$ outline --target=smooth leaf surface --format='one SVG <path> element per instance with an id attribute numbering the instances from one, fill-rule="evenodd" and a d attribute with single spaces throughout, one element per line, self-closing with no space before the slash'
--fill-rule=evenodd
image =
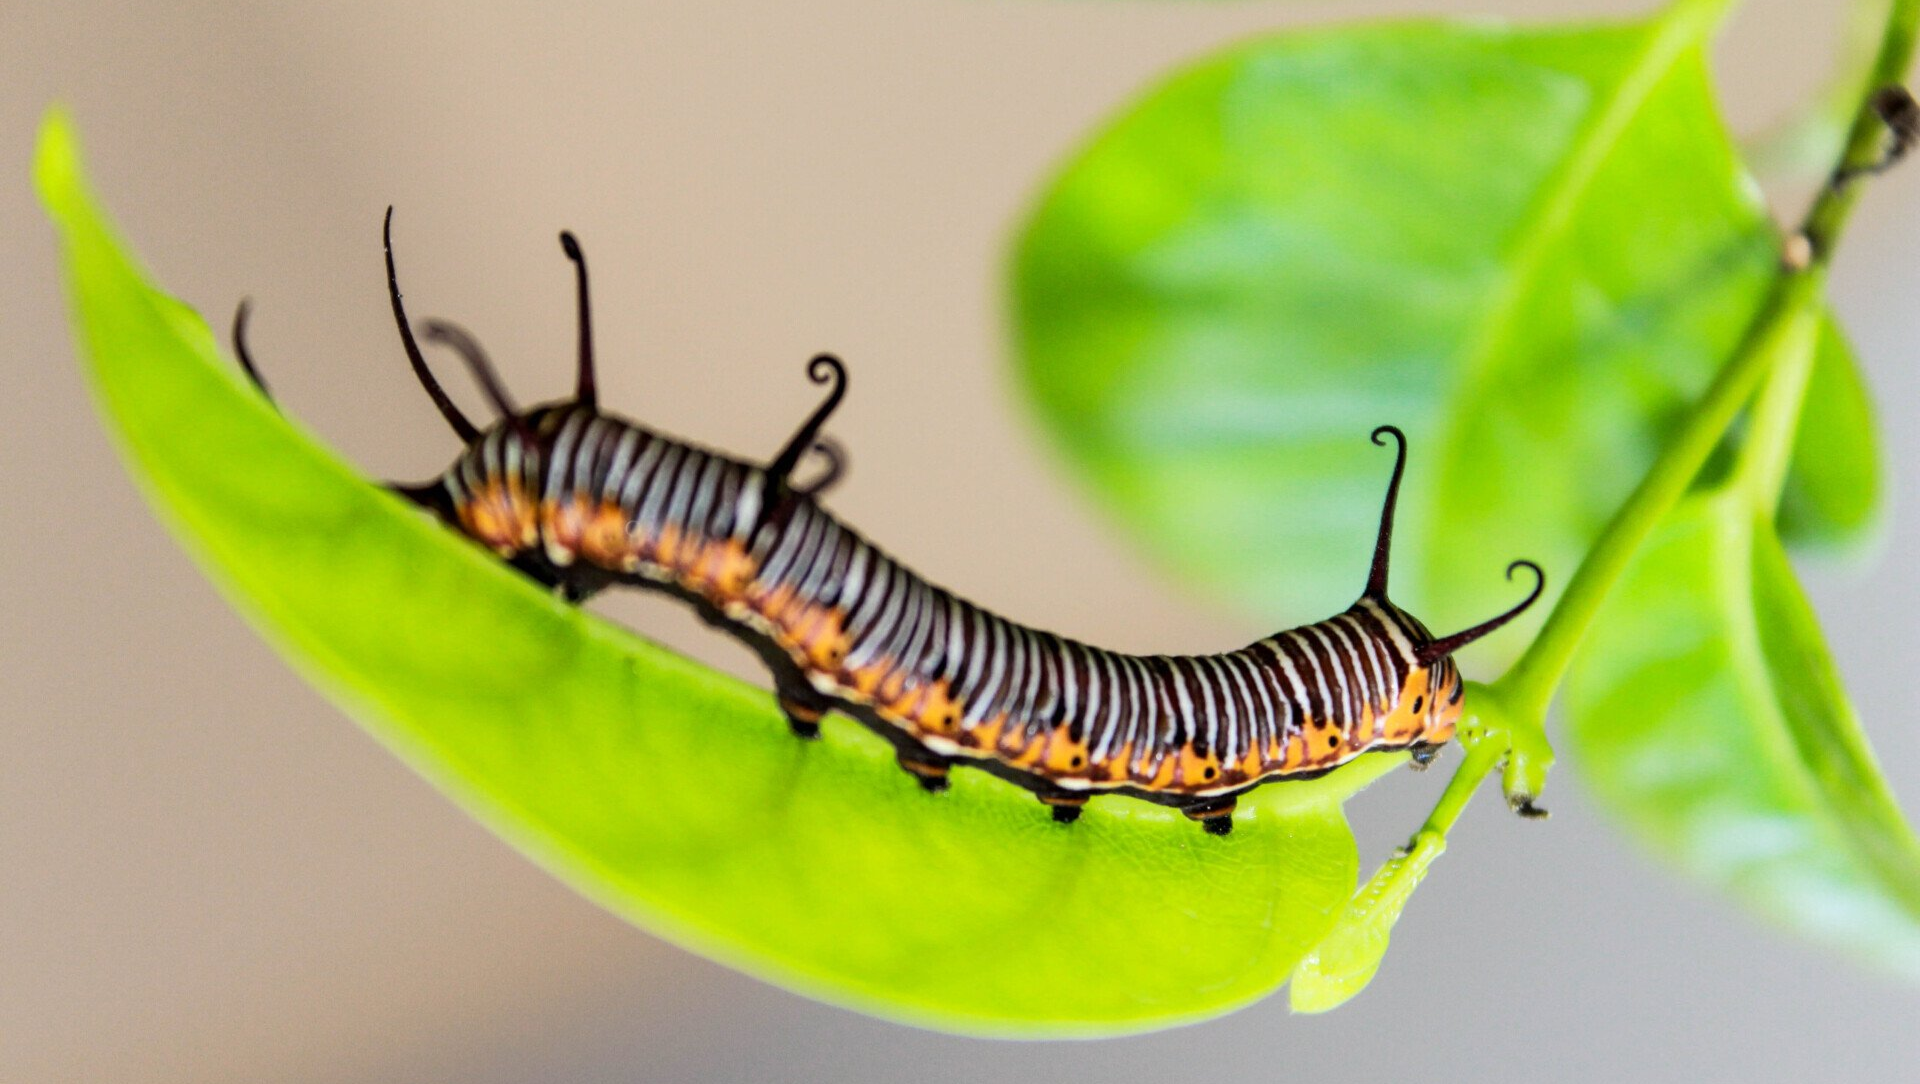
<path id="1" fill-rule="evenodd" d="M 1878 453 L 1877 426 L 1871 396 L 1850 347 L 1835 321 L 1829 317 L 1821 327 L 1812 374 L 1794 441 L 1795 452 L 1779 512 L 1780 535 L 1801 544 L 1846 548 L 1870 536 L 1877 522 L 1884 479 Z"/>
<path id="2" fill-rule="evenodd" d="M 1017 243 L 1012 288 L 1021 376 L 1047 430 L 1127 529 L 1181 575 L 1262 616 L 1317 613 L 1342 604 L 1362 578 L 1386 465 L 1365 435 L 1382 422 L 1404 427 L 1413 445 L 1398 541 L 1397 597 L 1435 624 L 1453 626 L 1487 614 L 1506 558 L 1531 556 L 1560 584 L 1730 348 L 1756 305 L 1776 257 L 1772 228 L 1714 110 L 1702 48 L 1721 4 L 1686 2 L 1652 22 L 1545 31 L 1420 21 L 1277 35 L 1229 50 L 1163 80 L 1110 123 L 1052 182 Z M 1807 416 L 1806 446 L 1845 452 L 1795 472 L 1794 531 L 1831 537 L 1854 531 L 1870 517 L 1877 463 L 1850 356 L 1838 339 Z"/>
<path id="3" fill-rule="evenodd" d="M 1569 737 L 1589 788 L 1649 847 L 1694 877 L 1721 888 L 1773 919 L 1880 966 L 1920 979 L 1920 848 L 1881 776 L 1825 646 L 1820 628 L 1773 529 L 1751 512 L 1752 503 L 1731 490 L 1690 497 L 1663 526 L 1610 599 L 1587 639 L 1566 690 Z"/>
<path id="4" fill-rule="evenodd" d="M 468 543 L 368 482 L 269 408 L 220 356 L 202 320 L 145 282 L 86 193 L 69 133 L 57 115 L 44 129 L 36 176 L 63 238 L 82 348 L 106 420 L 150 500 L 230 597 L 289 659 L 378 738 L 487 825 L 588 896 L 650 930 L 743 970 L 824 999 L 932 1027 L 997 1034 L 1091 1034 L 1143 1030 L 1216 1014 L 1270 993 L 1327 927 L 1353 890 L 1358 860 L 1339 802 L 1402 759 L 1378 756 L 1316 782 L 1264 788 L 1243 805 L 1231 837 L 1207 836 L 1175 812 L 1124 799 L 1096 798 L 1079 824 L 1055 825 L 1031 795 L 976 771 L 957 772 L 951 793 L 928 796 L 893 765 L 889 747 L 848 720 L 832 718 L 818 744 L 787 735 L 768 692 L 719 675 L 555 600 Z"/>

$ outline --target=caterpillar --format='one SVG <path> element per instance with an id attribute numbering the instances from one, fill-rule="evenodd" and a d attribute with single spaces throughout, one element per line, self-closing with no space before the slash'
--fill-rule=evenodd
<path id="1" fill-rule="evenodd" d="M 1222 654 L 1139 656 L 1110 651 L 1012 622 L 925 580 L 827 511 L 819 498 L 842 474 L 845 456 L 821 431 L 846 394 L 847 369 L 829 353 L 811 359 L 807 376 L 830 390 L 782 448 L 764 466 L 676 439 L 599 409 L 586 260 L 571 232 L 559 236 L 576 276 L 579 340 L 574 397 L 520 411 L 473 336 L 449 322 L 425 321 L 424 338 L 458 353 L 501 419 L 483 430 L 463 414 L 432 375 L 403 305 L 393 258 L 391 207 L 383 229 L 389 299 L 412 372 L 465 448 L 437 479 L 391 487 L 539 583 L 578 603 L 615 584 L 665 591 L 748 644 L 769 665 L 779 707 L 795 735 L 814 737 L 829 710 L 850 715 L 892 743 L 900 766 L 929 791 L 945 790 L 954 765 L 978 767 L 1032 791 L 1059 822 L 1072 822 L 1095 794 L 1121 794 L 1177 808 L 1215 835 L 1229 833 L 1238 796 L 1263 783 L 1316 777 L 1369 751 L 1404 751 L 1422 768 L 1454 734 L 1465 690 L 1452 653 L 1509 622 L 1539 599 L 1546 579 L 1538 564 L 1516 560 L 1506 572 L 1530 571 L 1535 581 L 1525 600 L 1490 620 L 1441 638 L 1388 599 L 1387 588 L 1395 509 L 1407 458 L 1406 436 L 1390 424 L 1372 430 L 1372 443 L 1397 445 L 1369 572 L 1360 598 L 1344 612 Z M 248 305 L 241 303 L 231 332 L 245 374 L 272 400 L 245 345 Z M 825 464 L 811 482 L 797 483 L 794 471 L 811 452 Z"/>

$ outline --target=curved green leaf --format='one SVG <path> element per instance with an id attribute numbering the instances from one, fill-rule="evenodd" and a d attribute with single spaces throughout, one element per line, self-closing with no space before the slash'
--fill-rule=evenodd
<path id="1" fill-rule="evenodd" d="M 1873 402 L 1849 343 L 1831 316 L 1822 323 L 1813 369 L 1793 442 L 1795 452 L 1779 512 L 1778 530 L 1784 537 L 1803 544 L 1846 548 L 1869 536 L 1878 519 L 1883 482 Z"/>
<path id="2" fill-rule="evenodd" d="M 1651 848 L 1695 877 L 1720 887 L 1778 922 L 1879 965 L 1920 979 L 1920 846 L 1892 799 L 1842 688 L 1819 627 L 1771 525 L 1752 514 L 1752 500 L 1733 489 L 1694 496 L 1672 514 L 1603 608 L 1570 675 L 1566 698 L 1569 736 L 1593 793 Z"/>
<path id="3" fill-rule="evenodd" d="M 484 553 L 366 481 L 274 412 L 221 359 L 201 319 L 145 282 L 85 192 L 70 134 L 56 115 L 45 127 L 36 171 L 43 198 L 63 235 L 82 348 L 107 422 L 153 503 L 237 605 L 290 660 L 388 746 L 488 826 L 588 896 L 655 933 L 776 983 L 877 1014 L 957 1031 L 1046 1035 L 1133 1032 L 1214 1015 L 1270 993 L 1326 928 L 1354 888 L 1357 856 L 1339 802 L 1398 762 L 1378 756 L 1316 782 L 1264 788 L 1243 805 L 1233 836 L 1208 837 L 1173 811 L 1123 799 L 1096 798 L 1078 824 L 1056 825 L 1027 793 L 978 772 L 957 773 L 951 793 L 928 796 L 895 767 L 885 742 L 836 717 L 817 744 L 792 740 L 764 691 L 718 675 L 555 600 Z"/>
<path id="4" fill-rule="evenodd" d="M 1152 87 L 1061 170 L 1018 240 L 1012 287 L 1021 375 L 1045 425 L 1110 509 L 1162 562 L 1218 595 L 1263 615 L 1319 612 L 1343 601 L 1363 577 L 1385 467 L 1364 436 L 1379 423 L 1400 424 L 1412 440 L 1396 595 L 1440 625 L 1484 615 L 1507 557 L 1529 556 L 1563 578 L 1651 460 L 1680 411 L 1698 394 L 1755 309 L 1776 257 L 1773 231 L 1714 109 L 1702 48 L 1722 3 L 1685 1 L 1654 22 L 1544 31 L 1422 21 L 1271 36 L 1210 57 Z M 1863 521 L 1873 493 L 1817 467 L 1795 474 L 1809 494 L 1790 527 L 1842 535 Z M 1814 406 L 1807 425 L 1855 438 L 1847 463 L 1873 471 L 1873 436 Z"/>

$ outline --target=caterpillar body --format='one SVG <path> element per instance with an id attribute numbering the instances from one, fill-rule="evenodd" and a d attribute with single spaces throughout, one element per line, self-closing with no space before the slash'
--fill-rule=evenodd
<path id="1" fill-rule="evenodd" d="M 481 430 L 456 408 L 430 373 L 403 308 L 394 269 L 389 209 L 384 236 L 390 298 L 403 345 L 418 378 L 466 447 L 446 472 L 428 483 L 393 487 L 536 580 L 578 601 L 614 584 L 666 590 L 751 645 L 772 670 L 778 704 L 795 733 L 811 737 L 831 709 L 856 718 L 893 743 L 899 763 L 929 790 L 944 790 L 952 766 L 973 765 L 1028 788 L 1062 821 L 1072 821 L 1094 794 L 1117 793 L 1179 808 L 1214 834 L 1228 832 L 1238 795 L 1264 782 L 1315 777 L 1367 752 L 1402 750 L 1422 767 L 1453 734 L 1465 690 L 1451 653 L 1514 618 L 1540 597 L 1545 577 L 1532 562 L 1514 562 L 1536 577 L 1528 597 L 1502 616 L 1438 639 L 1386 597 L 1391 533 L 1408 446 L 1399 429 L 1382 425 L 1371 439 L 1393 438 L 1397 449 L 1366 587 L 1347 611 L 1222 654 L 1139 656 L 1110 651 L 1014 623 L 925 580 L 830 513 L 817 498 L 840 475 L 844 456 L 819 433 L 846 390 L 846 369 L 829 354 L 813 358 L 807 372 L 831 392 L 774 459 L 762 465 L 695 446 L 598 409 L 585 261 L 571 234 L 560 235 L 577 275 L 580 333 L 578 384 L 573 400 L 517 410 L 478 345 L 454 325 L 429 320 L 425 336 L 460 353 L 502 418 Z M 792 475 L 809 450 L 827 460 L 819 480 L 800 486 Z M 266 391 L 244 345 L 245 303 L 233 325 L 236 350 L 247 373 Z"/>

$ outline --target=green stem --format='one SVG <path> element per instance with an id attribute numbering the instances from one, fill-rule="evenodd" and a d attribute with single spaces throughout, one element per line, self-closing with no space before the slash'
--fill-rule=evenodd
<path id="1" fill-rule="evenodd" d="M 1349 998 L 1367 983 L 1379 965 L 1392 925 L 1479 785 L 1496 766 L 1505 765 L 1504 789 L 1515 811 L 1533 815 L 1544 813 L 1533 805 L 1553 756 L 1543 728 L 1547 708 L 1587 627 L 1639 548 L 1691 484 L 1698 471 L 1770 370 L 1781 370 L 1759 410 L 1739 467 L 1740 483 L 1756 493 L 1777 492 L 1795 431 L 1822 314 L 1821 293 L 1832 248 L 1856 197 L 1856 185 L 1844 180 L 1878 159 L 1883 123 L 1869 108 L 1875 90 L 1902 77 L 1913 51 L 1920 0 L 1893 0 L 1877 58 L 1834 178 L 1816 199 L 1797 237 L 1804 258 L 1785 259 L 1766 296 L 1734 350 L 1684 422 L 1588 553 L 1538 635 L 1515 666 L 1492 685 L 1472 685 L 1459 737 L 1467 754 L 1419 832 L 1357 892 L 1329 932 L 1293 975 L 1293 1004 L 1297 1011 L 1325 1011 Z M 1684 0 L 1670 9 L 1669 19 L 1701 17 L 1720 8 L 1713 0 Z"/>
<path id="2" fill-rule="evenodd" d="M 1469 747 L 1465 759 L 1454 775 L 1421 829 L 1422 833 L 1432 832 L 1444 837 L 1458 819 L 1479 783 L 1499 762 L 1505 751 L 1500 742 L 1482 740 Z"/>
<path id="3" fill-rule="evenodd" d="M 1735 348 L 1675 435 L 1590 549 L 1537 637 L 1514 667 L 1492 685 L 1473 685 L 1458 737 L 1467 754 L 1427 819 L 1406 849 L 1376 871 L 1293 975 L 1293 1005 L 1297 1011 L 1325 1011 L 1364 988 L 1379 965 L 1391 927 L 1479 785 L 1496 766 L 1505 765 L 1504 791 L 1516 812 L 1541 816 L 1534 802 L 1553 758 L 1544 729 L 1545 712 L 1587 628 L 1635 553 L 1692 483 L 1700 468 L 1769 372 L 1779 368 L 1783 374 L 1770 384 L 1741 458 L 1739 482 L 1754 493 L 1777 492 L 1794 436 L 1822 315 L 1821 293 L 1832 248 L 1856 197 L 1855 171 L 1878 161 L 1883 122 L 1870 109 L 1874 91 L 1901 78 L 1913 53 L 1920 0 L 1892 0 L 1879 52 L 1833 181 L 1817 197 L 1795 239 L 1803 251 L 1784 260 L 1763 301 Z M 1670 9 L 1669 20 L 1681 21 L 1721 10 L 1713 0 L 1683 0 Z"/>
<path id="4" fill-rule="evenodd" d="M 1495 683 L 1520 716 L 1541 719 L 1579 644 L 1605 598 L 1645 540 L 1683 494 L 1779 354 L 1780 338 L 1803 310 L 1818 303 L 1824 263 L 1797 271 L 1783 270 L 1733 354 L 1626 502 L 1621 506 L 1579 566 L 1539 634 L 1512 668 Z"/>
<path id="5" fill-rule="evenodd" d="M 1884 133 L 1883 123 L 1870 106 L 1871 98 L 1882 87 L 1902 82 L 1914 54 L 1916 34 L 1920 32 L 1920 0 L 1894 0 L 1873 68 L 1863 91 L 1862 103 L 1856 113 L 1836 178 L 1870 166 L 1879 159 Z M 1857 199 L 1860 187 L 1857 183 L 1829 183 L 1810 210 L 1800 232 L 1812 243 L 1815 262 L 1825 262 Z"/>
<path id="6" fill-rule="evenodd" d="M 1857 173 L 1879 161 L 1886 129 L 1871 105 L 1879 88 L 1901 81 L 1912 59 L 1920 26 L 1920 0 L 1892 0 L 1871 71 L 1859 95 L 1852 125 L 1831 181 L 1813 201 L 1794 240 L 1805 247 L 1798 259 L 1785 260 L 1738 344 L 1680 428 L 1588 552 L 1536 638 L 1509 671 L 1475 698 L 1498 725 L 1477 727 L 1477 737 L 1465 739 L 1469 752 L 1422 830 L 1446 832 L 1478 785 L 1505 757 L 1509 801 L 1525 812 L 1542 784 L 1552 754 L 1543 734 L 1545 713 L 1581 641 L 1605 599 L 1643 543 L 1681 497 L 1736 417 L 1778 361 L 1803 355 L 1811 363 L 1808 328 L 1817 333 L 1822 289 L 1834 246 L 1858 196 Z M 1746 457 L 1759 485 L 1778 489 L 1804 388 L 1794 389 L 1789 380 L 1771 400 L 1775 412 L 1757 420 L 1753 439 L 1769 446 Z"/>
<path id="7" fill-rule="evenodd" d="M 1807 213 L 1799 233 L 1809 250 L 1797 264 L 1783 263 L 1768 294 L 1733 353 L 1671 441 L 1589 551 L 1537 638 L 1497 685 L 1521 716 L 1541 719 L 1601 603 L 1640 546 L 1682 494 L 1787 343 L 1796 321 L 1816 307 L 1835 242 L 1857 199 L 1860 185 L 1848 178 L 1879 161 L 1885 124 L 1871 106 L 1877 88 L 1900 81 L 1911 61 L 1920 20 L 1920 0 L 1895 0 L 1890 9 L 1878 52 L 1832 182 L 1825 186 Z"/>
<path id="8" fill-rule="evenodd" d="M 1746 496 L 1756 513 L 1769 519 L 1778 506 L 1792 454 L 1803 405 L 1815 365 L 1822 312 L 1817 306 L 1809 306 L 1783 330 L 1772 369 L 1753 408 L 1751 422 L 1729 485 Z"/>
<path id="9" fill-rule="evenodd" d="M 1797 329 L 1811 322 L 1817 328 L 1823 266 L 1782 272 L 1761 312 L 1683 426 L 1588 553 L 1540 633 L 1513 667 L 1494 684 L 1475 690 L 1476 711 L 1501 717 L 1502 724 L 1465 743 L 1469 752 L 1421 830 L 1446 834 L 1484 778 L 1525 740 L 1542 751 L 1545 713 L 1578 644 L 1607 594 L 1644 541 L 1681 496 L 1772 364 L 1804 343 Z M 1525 771 L 1519 763 L 1509 763 L 1509 800 L 1529 804 L 1544 781 L 1546 752 Z"/>

